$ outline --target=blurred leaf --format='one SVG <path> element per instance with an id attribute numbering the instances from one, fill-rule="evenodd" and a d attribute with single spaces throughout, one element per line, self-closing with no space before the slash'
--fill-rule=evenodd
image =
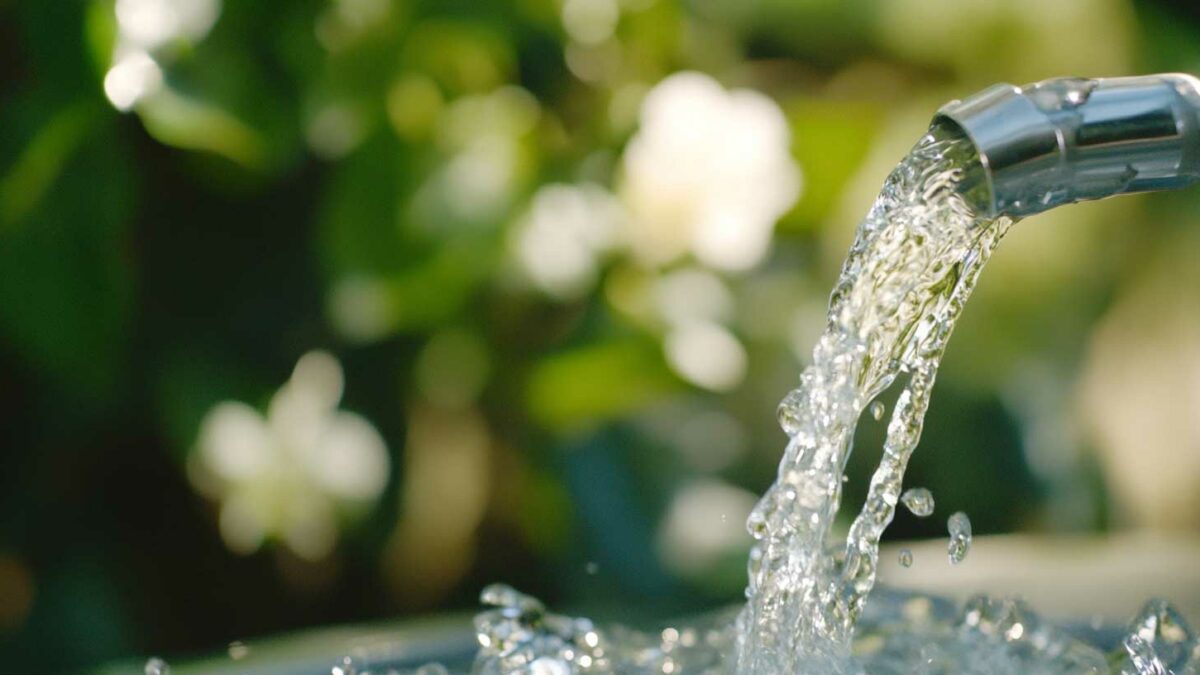
<path id="1" fill-rule="evenodd" d="M 12 227 L 34 209 L 59 177 L 65 165 L 93 125 L 97 106 L 87 103 L 80 103 L 61 110 L 48 121 L 26 147 L 18 159 L 0 179 L 0 232 Z"/>
<path id="2" fill-rule="evenodd" d="M 412 69 L 431 74 L 435 79 L 452 92 L 458 94 L 487 92 L 509 81 L 516 70 L 516 58 L 512 48 L 502 32 L 484 23 L 436 19 L 427 19 L 413 26 L 403 47 L 402 62 L 405 69 Z"/>
<path id="3" fill-rule="evenodd" d="M 836 203 L 844 187 L 860 166 L 872 146 L 883 112 L 871 104 L 802 99 L 791 103 L 786 108 L 793 132 L 793 154 L 803 170 L 804 185 L 801 199 L 795 208 L 780 224 L 782 229 L 811 227 L 822 220 Z"/>
<path id="4" fill-rule="evenodd" d="M 4 283 L 0 285 L 0 331 L 29 363 L 52 374 L 61 381 L 70 382 L 89 394 L 99 395 L 115 383 L 127 342 L 126 333 L 132 294 L 132 276 L 125 251 L 129 211 L 133 189 L 129 165 L 109 129 L 101 129 L 90 135 L 86 143 L 65 162 L 55 181 L 48 181 L 46 170 L 29 170 L 33 178 L 16 178 L 44 184 L 47 196 L 14 227 L 0 234 L 0 269 L 4 269 Z M 80 133 L 69 116 L 55 119 L 66 131 L 41 132 L 38 139 Z M 38 141 L 61 146 L 63 141 Z"/>
<path id="5" fill-rule="evenodd" d="M 532 468 L 523 482 L 523 499 L 519 502 L 518 520 L 523 536 L 539 551 L 554 554 L 561 554 L 568 546 L 574 516 L 571 496 L 564 486 L 552 475 Z"/>
<path id="6" fill-rule="evenodd" d="M 376 134 L 351 155 L 339 163 L 329 182 L 321 209 L 320 246 L 326 269 L 334 279 L 357 275 L 378 276 L 398 271 L 412 255 L 411 246 L 404 236 L 398 221 L 400 198 L 405 197 L 407 176 L 402 168 L 407 154 L 391 134 Z"/>
<path id="7" fill-rule="evenodd" d="M 529 383 L 528 403 L 533 416 L 549 427 L 562 428 L 619 417 L 669 393 L 683 389 L 684 385 L 670 373 L 656 344 L 644 340 L 628 339 L 582 347 L 546 358 L 532 372 Z"/>
<path id="8" fill-rule="evenodd" d="M 148 132 L 156 139 L 164 144 L 183 149 L 206 151 L 222 156 L 247 168 L 261 168 L 267 159 L 262 140 L 255 131 L 233 115 L 210 103 L 165 90 L 143 102 L 137 109 Z"/>

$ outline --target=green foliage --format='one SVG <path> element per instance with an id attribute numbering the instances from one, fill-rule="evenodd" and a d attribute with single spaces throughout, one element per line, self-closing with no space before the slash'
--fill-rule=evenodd
<path id="1" fill-rule="evenodd" d="M 224 0 L 213 26 L 145 48 L 163 77 L 121 114 L 107 97 L 104 79 L 121 56 L 141 48 L 117 19 L 114 0 L 0 2 L 0 443 L 13 468 L 0 473 L 0 557 L 31 571 L 33 609 L 13 620 L 0 610 L 0 662 L 20 672 L 68 670 L 124 653 L 190 653 L 239 638 L 311 625 L 395 616 L 420 604 L 400 589 L 422 589 L 437 608 L 466 608 L 484 582 L 511 581 L 551 601 L 635 602 L 650 615 L 736 597 L 743 557 L 732 549 L 701 575 L 677 579 L 656 560 L 652 543 L 675 485 L 694 474 L 758 493 L 770 482 L 783 443 L 769 408 L 792 386 L 858 214 L 938 103 L 995 81 L 1073 74 L 1200 69 L 1200 16 L 1164 2 L 1096 0 L 1062 3 L 1053 22 L 1023 3 L 968 0 L 707 0 L 619 0 L 612 32 L 591 42 L 572 33 L 559 0 Z M 1017 228 L 997 253 L 950 350 L 913 476 L 990 532 L 1041 527 L 1099 529 L 1118 508 L 1084 440 L 1054 476 L 1026 463 L 1033 426 L 1052 424 L 1014 403 L 1029 371 L 1073 382 L 1093 326 L 1140 275 L 1168 229 L 1194 228 L 1195 198 L 1107 202 Z M 233 555 L 219 536 L 219 504 L 200 494 L 194 474 L 197 427 L 215 404 L 232 399 L 262 409 L 301 353 L 328 349 L 345 364 L 347 408 L 365 415 L 385 439 L 391 463 L 387 491 L 368 505 L 327 560 L 305 562 L 280 545 L 246 558 Z M 668 76 L 684 69 L 705 72 L 723 87 L 755 89 L 780 105 L 803 178 L 802 194 L 775 226 L 770 255 L 749 270 L 707 269 L 690 253 L 658 265 L 638 259 L 627 242 L 632 228 L 658 226 L 667 239 L 696 205 L 675 194 L 653 194 L 666 225 L 636 221 L 625 161 L 644 95 Z M 550 240 L 550 263 L 591 255 L 577 288 L 540 286 L 519 253 L 541 189 L 553 183 L 567 195 L 584 183 L 622 211 L 607 240 Z M 671 332 L 689 321 L 714 321 L 746 354 L 745 376 L 718 393 L 691 384 L 665 356 Z M 404 519 L 421 490 L 410 477 L 450 465 L 475 482 L 444 476 L 430 511 L 448 519 L 422 531 Z M 427 570 L 397 569 L 395 548 L 409 536 L 448 558 Z M 682 270 L 710 294 L 683 308 L 663 280 Z M 437 408 L 432 439 L 427 457 L 409 453 L 421 411 Z M 569 206 L 545 219 L 552 234 L 596 225 Z M 728 439 L 687 428 L 719 407 Z M 581 558 L 612 544 L 597 579 L 580 575 Z M 719 462 L 676 446 L 711 442 L 733 448 Z M 875 457 L 859 452 L 848 469 L 860 485 Z M 435 348 L 447 334 L 470 336 L 463 350 Z M 909 523 L 893 535 L 936 536 Z M 637 532 L 618 532 L 626 515 Z"/>

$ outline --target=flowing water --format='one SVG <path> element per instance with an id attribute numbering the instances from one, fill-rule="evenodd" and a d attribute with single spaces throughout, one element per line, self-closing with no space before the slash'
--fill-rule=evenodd
<path id="1" fill-rule="evenodd" d="M 907 463 L 918 442 L 941 358 L 953 329 L 986 261 L 1013 221 L 981 216 L 971 206 L 986 188 L 974 146 L 955 131 L 934 126 L 894 170 L 858 231 L 831 297 L 826 326 L 798 388 L 786 395 L 777 413 L 789 440 L 775 481 L 753 510 L 747 525 L 756 542 L 748 564 L 747 602 L 735 617 L 717 615 L 702 623 L 651 635 L 630 632 L 602 635 L 589 621 L 549 615 L 538 602 L 501 585 L 484 592 L 484 602 L 496 607 L 476 619 L 482 648 L 474 669 L 476 673 L 737 673 L 743 675 L 788 675 L 796 673 L 978 673 L 1172 672 L 1189 660 L 1200 664 L 1196 641 L 1180 617 L 1164 605 L 1150 604 L 1111 660 L 1100 649 L 1041 622 L 1020 602 L 976 598 L 957 613 L 929 598 L 894 594 L 866 603 L 875 584 L 881 536 L 895 514 Z M 865 409 L 878 420 L 884 409 L 876 397 L 897 381 L 903 387 L 891 414 L 881 460 L 871 480 L 868 495 L 844 542 L 834 542 L 832 532 L 854 431 Z M 950 563 L 962 563 L 970 548 L 972 528 L 965 512 L 948 517 Z M 919 487 L 903 494 L 903 503 L 919 517 L 933 513 L 933 496 Z M 1175 627 L 1173 642 L 1163 637 L 1162 624 Z"/>
<path id="2" fill-rule="evenodd" d="M 748 527 L 757 541 L 750 558 L 748 602 L 738 620 L 737 669 L 744 673 L 790 673 L 847 654 L 855 623 L 875 582 L 880 537 L 893 518 L 908 460 L 917 444 L 940 360 L 952 330 L 984 264 L 1012 221 L 978 217 L 962 195 L 979 182 L 979 164 L 970 141 L 935 127 L 892 172 L 858 232 L 831 298 L 826 329 L 815 347 L 811 364 L 800 375 L 801 386 L 786 397 L 779 410 L 781 423 L 790 438 L 776 479 L 751 514 Z M 881 392 L 901 376 L 908 378 L 890 417 L 882 460 L 872 477 L 867 499 L 838 555 L 830 532 L 839 504 L 843 473 L 860 415 Z"/>
<path id="3" fill-rule="evenodd" d="M 1013 221 L 979 216 L 970 206 L 985 187 L 973 145 L 950 130 L 934 127 L 893 171 L 858 232 L 831 297 L 826 327 L 796 388 L 779 406 L 779 420 L 789 439 L 776 479 L 752 512 L 747 525 L 756 541 L 749 562 L 745 607 L 650 634 L 617 627 L 601 631 L 588 620 L 550 614 L 538 601 L 500 584 L 484 590 L 482 601 L 492 607 L 475 618 L 480 650 L 471 671 L 480 674 L 565 675 L 569 673 L 786 675 L 808 673 L 1195 673 L 1200 665 L 1200 645 L 1181 617 L 1165 604 L 1151 602 L 1123 636 L 1079 635 L 1042 621 L 1019 602 L 978 597 L 959 609 L 937 599 L 887 591 L 874 593 L 880 540 L 900 501 L 919 517 L 933 513 L 933 496 L 921 487 L 901 494 L 905 467 L 917 444 L 941 358 L 952 331 L 987 259 Z M 885 409 L 875 398 L 894 383 L 903 388 L 891 413 L 881 460 L 871 480 L 867 498 L 844 541 L 835 541 L 832 531 L 855 427 L 864 411 L 879 420 Z M 958 512 L 948 518 L 950 563 L 961 563 L 969 552 L 972 531 L 966 514 Z M 902 564 L 912 564 L 912 552 L 901 551 Z"/>

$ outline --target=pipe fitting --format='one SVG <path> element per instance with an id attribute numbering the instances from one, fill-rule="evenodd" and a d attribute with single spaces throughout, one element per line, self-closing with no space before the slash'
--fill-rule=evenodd
<path id="1" fill-rule="evenodd" d="M 1024 217 L 1065 204 L 1126 193 L 1179 188 L 1200 180 L 1200 80 L 1184 73 L 1097 79 L 1064 78 L 1047 80 L 1023 87 L 1000 83 L 964 100 L 949 103 L 935 115 L 935 122 L 947 122 L 963 131 L 976 146 L 988 184 L 986 203 L 974 205 L 990 216 Z"/>

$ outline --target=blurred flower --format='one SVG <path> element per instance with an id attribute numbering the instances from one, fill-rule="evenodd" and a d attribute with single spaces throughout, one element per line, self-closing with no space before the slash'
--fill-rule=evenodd
<path id="1" fill-rule="evenodd" d="M 519 87 L 505 85 L 488 94 L 464 96 L 450 104 L 439 123 L 438 141 L 449 158 L 418 190 L 413 207 L 424 222 L 434 224 L 488 222 L 502 215 L 509 206 L 520 179 L 526 155 L 521 146 L 521 139 L 534 129 L 540 115 L 540 105 L 529 92 Z"/>
<path id="2" fill-rule="evenodd" d="M 658 546 L 660 557 L 669 568 L 684 576 L 696 576 L 707 572 L 724 559 L 732 557 L 743 558 L 750 547 L 750 538 L 745 528 L 745 522 L 758 497 L 748 491 L 715 479 L 697 479 L 681 487 L 674 495 L 658 533 Z"/>
<path id="3" fill-rule="evenodd" d="M 560 299 L 572 299 L 592 289 L 597 279 L 600 258 L 615 246 L 624 217 L 620 203 L 602 187 L 592 184 L 571 185 L 551 184 L 541 188 L 534 196 L 531 207 L 516 229 L 513 246 L 517 260 L 532 282 L 545 292 Z"/>
<path id="4" fill-rule="evenodd" d="M 728 322 L 733 317 L 735 301 L 733 294 L 721 278 L 709 271 L 698 267 L 684 267 L 664 274 L 655 281 L 653 289 L 654 300 L 658 314 L 669 324 L 676 325 L 696 321 Z"/>
<path id="5" fill-rule="evenodd" d="M 410 140 L 421 139 L 431 132 L 443 110 L 445 104 L 442 93 L 437 84 L 429 77 L 413 73 L 405 73 L 390 86 L 387 93 L 386 107 L 388 118 L 393 128 L 400 137 Z"/>
<path id="6" fill-rule="evenodd" d="M 667 361 L 671 368 L 684 379 L 700 387 L 716 391 L 727 391 L 739 384 L 745 377 L 747 366 L 747 356 L 744 347 L 728 329 L 716 323 L 695 321 L 685 323 L 671 329 L 664 342 Z"/>
<path id="7" fill-rule="evenodd" d="M 616 0 L 564 0 L 562 7 L 562 21 L 565 30 L 574 41 L 586 45 L 596 45 L 611 37 L 619 20 L 620 9 Z"/>
<path id="8" fill-rule="evenodd" d="M 346 47 L 363 34 L 386 19 L 393 5 L 389 0 L 334 0 L 328 8 L 316 20 L 315 35 L 323 47 L 332 52 L 338 51 Z"/>
<path id="9" fill-rule="evenodd" d="M 117 0 L 114 6 L 117 28 L 117 34 L 111 66 L 104 77 L 104 89 L 107 97 L 117 110 L 128 111 L 140 101 L 158 91 L 164 84 L 163 74 L 155 51 L 177 40 L 197 42 L 206 36 L 220 15 L 221 7 L 220 0 Z"/>
<path id="10" fill-rule="evenodd" d="M 732 319 L 735 301 L 734 296 L 721 279 L 711 272 L 700 268 L 690 267 L 672 271 L 656 279 L 653 290 L 654 302 L 659 315 L 667 324 L 664 346 L 667 363 L 680 377 L 697 386 L 714 391 L 726 391 L 741 383 L 746 374 L 747 356 L 744 346 L 723 323 Z"/>
<path id="11" fill-rule="evenodd" d="M 396 327 L 398 310 L 396 295 L 386 281 L 369 277 L 356 275 L 336 282 L 330 294 L 327 310 L 332 324 L 340 335 L 351 342 L 368 343 L 381 339 L 391 333 Z"/>
<path id="12" fill-rule="evenodd" d="M 265 417 L 244 403 L 229 401 L 216 405 L 201 422 L 193 482 L 220 501 L 220 532 L 230 550 L 245 554 L 256 551 L 265 540 L 277 538 L 302 558 L 319 559 L 329 554 L 336 540 L 339 513 L 349 507 L 367 507 L 379 497 L 388 481 L 389 459 L 384 442 L 373 426 L 361 416 L 336 409 L 343 392 L 343 372 L 337 360 L 326 352 L 313 351 L 300 358 L 289 381 L 272 398 Z"/>
<path id="13" fill-rule="evenodd" d="M 114 8 L 120 33 L 120 43 L 147 50 L 152 50 L 174 40 L 183 39 L 194 41 L 204 38 L 213 26 L 221 12 L 221 0 L 116 0 Z"/>
<path id="14" fill-rule="evenodd" d="M 315 154 L 325 159 L 334 160 L 347 155 L 359 145 L 368 131 L 365 113 L 353 105 L 345 102 L 334 102 L 320 107 L 310 116 L 305 129 L 306 141 Z"/>
<path id="15" fill-rule="evenodd" d="M 103 86 L 107 97 L 115 108 L 123 112 L 131 109 L 138 101 L 158 90 L 163 82 L 162 71 L 156 61 L 145 51 L 135 50 L 118 57 L 105 75 Z"/>
<path id="16" fill-rule="evenodd" d="M 650 91 L 641 105 L 640 129 L 625 149 L 622 196 L 632 216 L 628 234 L 634 254 L 646 265 L 666 264 L 690 252 L 706 265 L 725 270 L 745 270 L 759 263 L 767 253 L 775 221 L 785 213 L 800 195 L 800 169 L 789 154 L 790 130 L 779 106 L 762 94 L 742 89 L 727 91 L 709 76 L 687 71 L 667 78 Z"/>

